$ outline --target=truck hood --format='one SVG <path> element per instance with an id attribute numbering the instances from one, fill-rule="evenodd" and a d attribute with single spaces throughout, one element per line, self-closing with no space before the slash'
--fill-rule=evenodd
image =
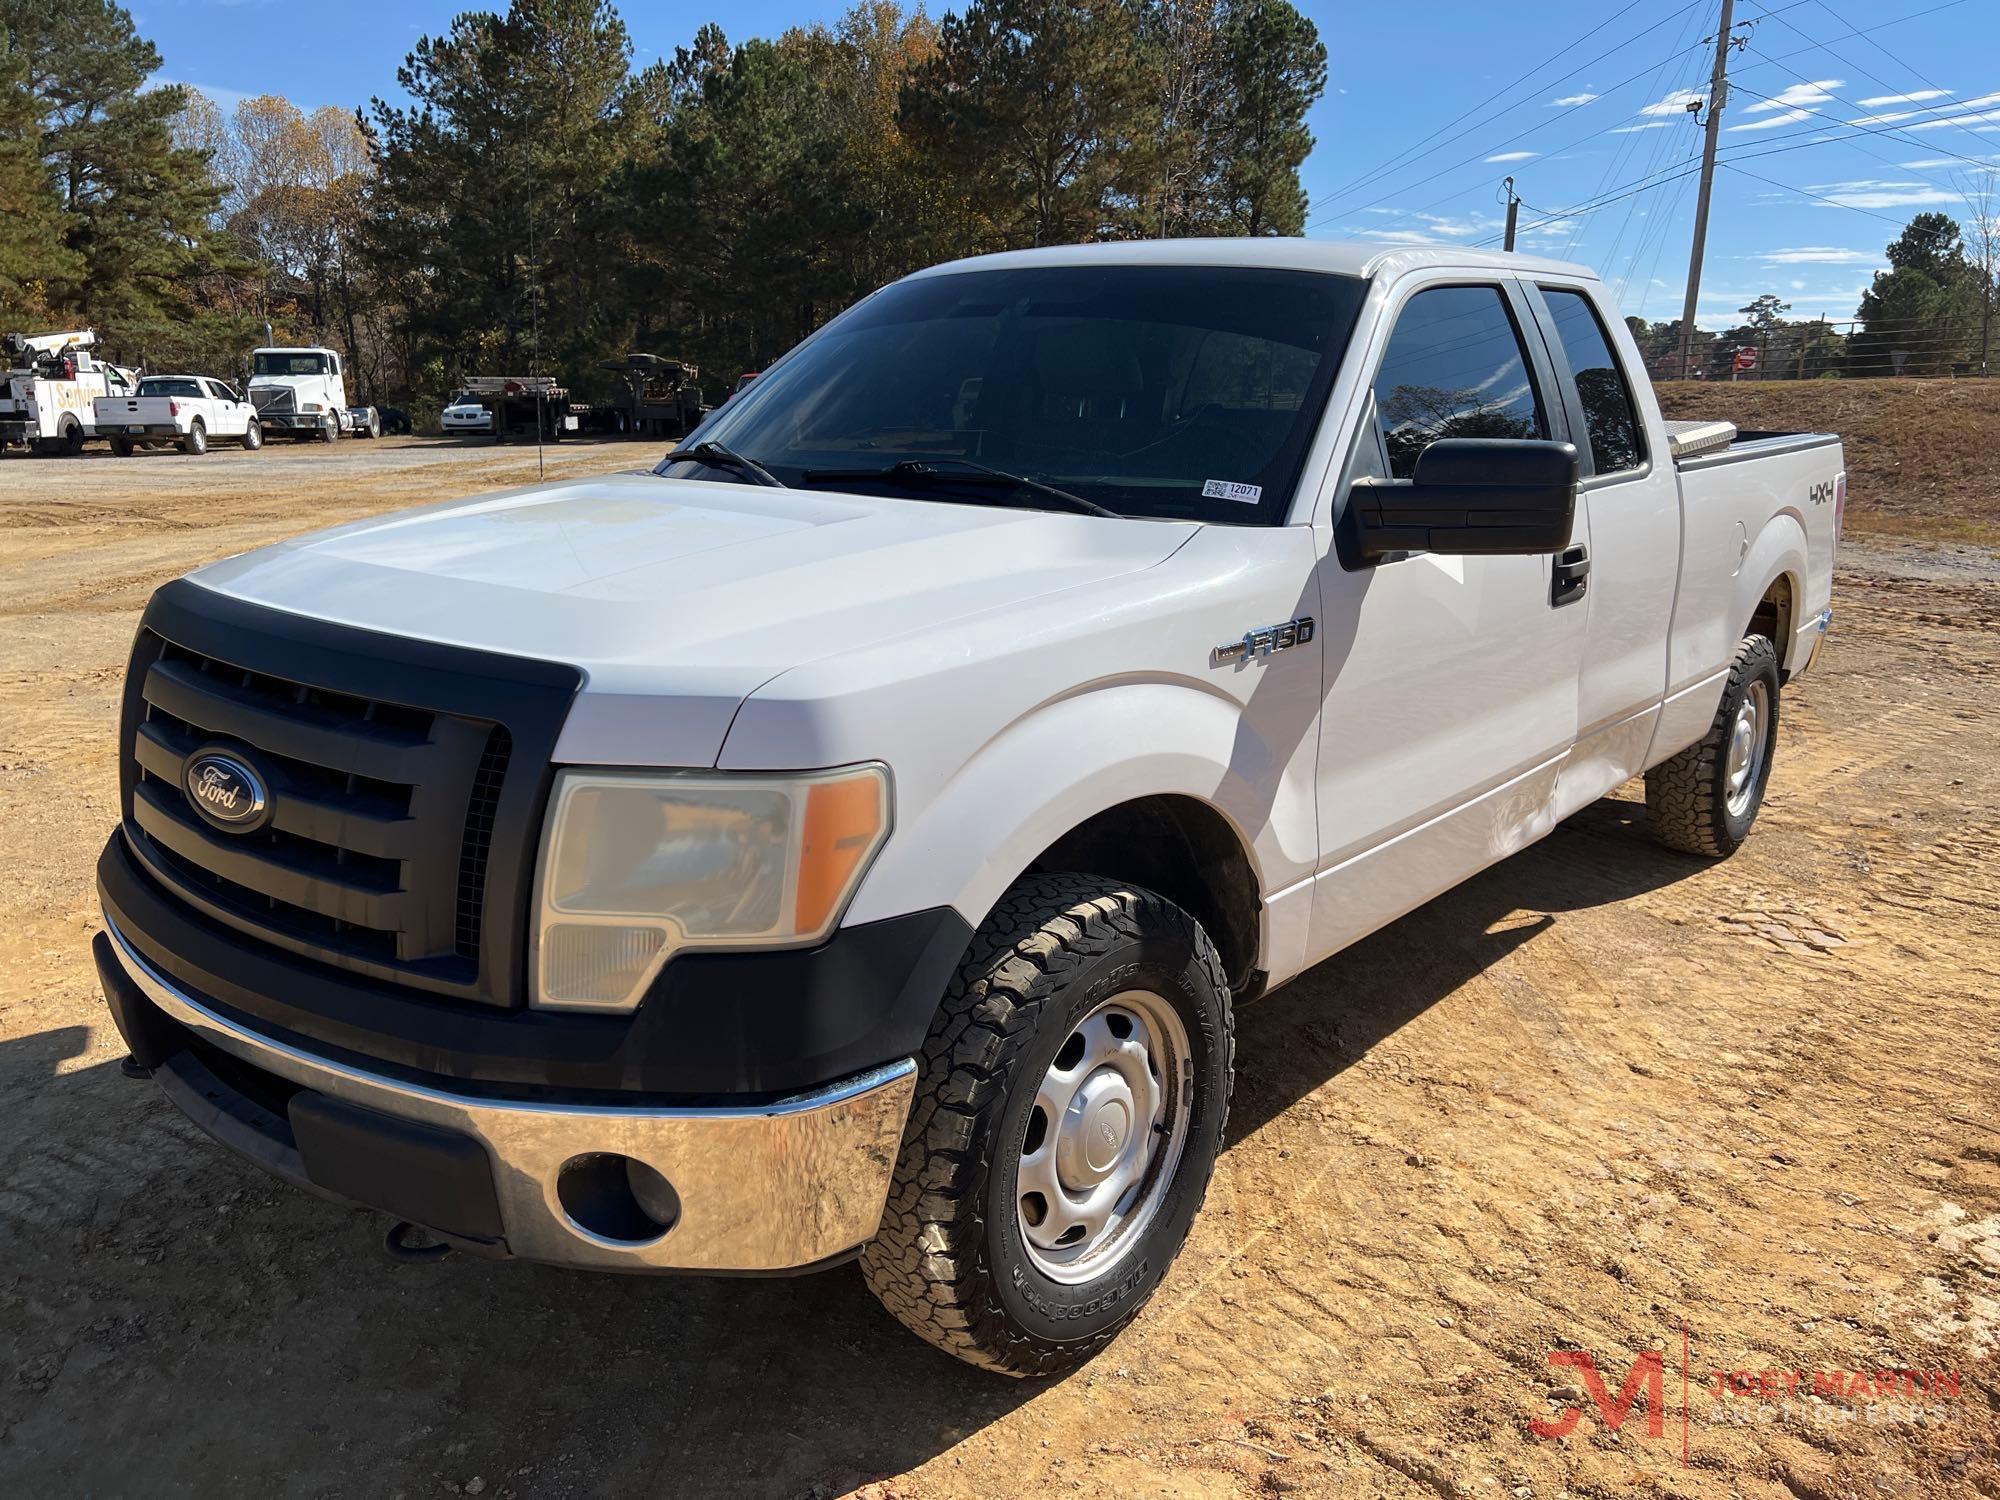
<path id="1" fill-rule="evenodd" d="M 344 526 L 224 560 L 191 575 L 202 586 L 253 603 L 341 624 L 577 666 L 586 680 L 556 754 L 563 760 L 592 759 L 590 745 L 617 742 L 626 764 L 712 766 L 737 707 L 760 685 L 794 666 L 920 632 L 934 632 L 965 616 L 1151 567 L 1172 554 L 1197 528 L 1192 524 L 1126 520 L 992 506 L 709 483 L 632 474 L 517 490 Z"/>

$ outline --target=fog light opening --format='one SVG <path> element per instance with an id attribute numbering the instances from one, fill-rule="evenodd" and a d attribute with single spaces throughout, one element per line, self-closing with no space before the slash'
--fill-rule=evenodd
<path id="1" fill-rule="evenodd" d="M 580 1230 L 601 1240 L 640 1246 L 657 1240 L 674 1227 L 681 1213 L 679 1197 L 668 1179 L 646 1163 L 617 1153 L 593 1153 L 570 1158 L 557 1173 L 556 1194 L 565 1213 Z"/>

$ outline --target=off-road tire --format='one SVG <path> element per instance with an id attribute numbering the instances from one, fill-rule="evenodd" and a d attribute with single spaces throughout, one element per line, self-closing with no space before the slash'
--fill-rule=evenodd
<path id="1" fill-rule="evenodd" d="M 179 441 L 179 447 L 184 454 L 196 456 L 206 454 L 208 446 L 205 425 L 199 417 L 192 418 L 189 430 Z"/>
<path id="2" fill-rule="evenodd" d="M 1749 636 L 1737 647 L 1711 728 L 1703 739 L 1648 771 L 1645 780 L 1649 826 L 1654 837 L 1669 848 L 1719 859 L 1735 852 L 1748 835 L 1760 809 L 1773 764 L 1780 710 L 1778 661 L 1774 644 L 1765 636 Z M 1769 706 L 1766 746 L 1760 771 L 1750 799 L 1740 815 L 1731 813 L 1727 804 L 1728 746 L 1736 715 L 1754 680 L 1766 682 Z"/>
<path id="3" fill-rule="evenodd" d="M 1006 893 L 976 935 L 936 1014 L 919 1061 L 919 1078 L 881 1228 L 860 1259 L 867 1285 L 889 1312 L 930 1343 L 972 1364 L 1014 1376 L 1048 1376 L 1075 1367 L 1102 1349 L 1142 1307 L 1176 1257 L 1205 1194 L 1226 1124 L 1233 1064 L 1233 1010 L 1220 957 L 1198 921 L 1158 894 L 1091 875 L 1054 874 L 1025 877 Z M 1044 1277 L 1022 1248 L 1015 1196 L 1015 1169 L 1035 1090 L 1075 1024 L 1103 999 L 1138 984 L 1168 999 L 1185 1024 L 1192 1055 L 1191 1113 L 1186 1144 L 1154 1218 L 1129 1250 L 1093 1281 L 1067 1285 Z"/>

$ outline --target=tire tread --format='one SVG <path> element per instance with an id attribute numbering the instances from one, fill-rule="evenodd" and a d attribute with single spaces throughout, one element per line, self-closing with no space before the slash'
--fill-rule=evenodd
<path id="1" fill-rule="evenodd" d="M 941 1003 L 919 1061 L 919 1077 L 896 1171 L 879 1232 L 860 1257 L 865 1284 L 892 1315 L 934 1346 L 982 1368 L 1019 1377 L 1054 1375 L 1092 1357 L 1124 1328 L 1125 1318 L 1085 1340 L 1058 1344 L 1016 1330 L 995 1294 L 983 1248 L 986 1232 L 983 1207 L 998 1113 L 1003 1110 L 1015 1065 L 1035 1034 L 1041 1011 L 1071 973 L 1115 945 L 1164 928 L 1178 928 L 1224 1004 L 1223 1048 L 1233 1067 L 1234 1021 L 1221 959 L 1200 924 L 1177 906 L 1152 892 L 1090 876 L 1052 874 L 1028 876 L 1009 889 L 980 928 Z M 1181 1248 L 1178 1240 L 1163 1255 L 1169 1264 Z M 1226 1130 L 1228 1098 L 1219 1102 Z"/>

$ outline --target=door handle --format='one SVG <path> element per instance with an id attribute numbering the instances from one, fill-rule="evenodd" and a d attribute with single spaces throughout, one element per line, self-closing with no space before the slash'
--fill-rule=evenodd
<path id="1" fill-rule="evenodd" d="M 1586 546 L 1574 545 L 1557 554 L 1552 570 L 1551 607 L 1559 607 L 1573 603 L 1586 597 L 1590 564 Z"/>

